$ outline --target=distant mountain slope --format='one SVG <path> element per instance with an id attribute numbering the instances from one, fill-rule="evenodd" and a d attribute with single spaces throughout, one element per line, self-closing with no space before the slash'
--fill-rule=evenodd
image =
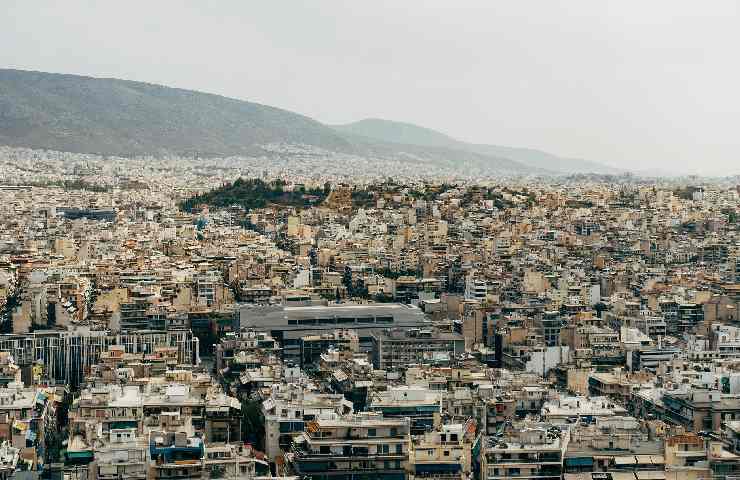
<path id="1" fill-rule="evenodd" d="M 372 119 L 342 126 L 330 127 L 305 116 L 272 107 L 211 94 L 131 81 L 39 72 L 0 69 L 0 145 L 48 149 L 70 152 L 109 154 L 125 156 L 144 154 L 178 154 L 211 156 L 275 154 L 288 158 L 295 154 L 280 145 L 303 145 L 347 155 L 355 161 L 401 162 L 406 165 L 435 166 L 450 174 L 476 175 L 547 174 L 565 171 L 584 171 L 561 168 L 564 160 L 538 151 L 485 145 L 473 145 L 458 141 L 438 132 L 409 124 Z"/>
<path id="2" fill-rule="evenodd" d="M 343 125 L 333 125 L 335 129 L 346 134 L 351 134 L 391 143 L 425 146 L 453 148 L 459 148 L 462 143 L 444 134 L 431 129 L 407 123 L 373 118 L 370 118 Z"/>
<path id="3" fill-rule="evenodd" d="M 508 159 L 536 170 L 548 170 L 552 172 L 567 173 L 622 173 L 622 170 L 595 162 L 579 159 L 561 157 L 545 152 L 532 149 L 480 144 L 473 144 L 459 141 L 440 132 L 408 123 L 379 119 L 365 119 L 353 123 L 332 126 L 339 132 L 365 137 L 379 141 L 430 147 L 442 147 L 454 150 L 462 150 L 482 155 Z"/>
<path id="4" fill-rule="evenodd" d="M 556 173 L 551 170 L 529 166 L 511 159 L 490 154 L 485 154 L 465 149 L 405 143 L 398 143 L 356 135 L 349 133 L 345 133 L 345 138 L 350 142 L 357 153 L 369 157 L 393 159 L 404 159 L 407 163 L 426 164 L 433 165 L 466 174 L 477 175 L 503 174 L 507 175 L 528 174 L 550 175 Z"/>
<path id="5" fill-rule="evenodd" d="M 210 155 L 233 155 L 254 153 L 257 145 L 279 142 L 312 145 L 329 149 L 348 149 L 349 143 L 336 131 L 307 117 L 276 108 L 210 94 L 130 81 L 36 72 L 0 69 L 0 144 L 85 153 L 99 153 L 124 155 L 163 152 Z"/>

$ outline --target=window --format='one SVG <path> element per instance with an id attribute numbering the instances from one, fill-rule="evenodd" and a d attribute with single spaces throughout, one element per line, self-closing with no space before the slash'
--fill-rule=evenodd
<path id="1" fill-rule="evenodd" d="M 376 429 L 374 428 L 368 428 L 367 433 L 368 437 L 375 437 L 376 435 Z"/>
<path id="2" fill-rule="evenodd" d="M 320 448 L 320 454 L 330 454 L 330 446 L 326 445 L 321 445 Z"/>
<path id="3" fill-rule="evenodd" d="M 397 444 L 396 445 L 396 453 L 398 454 L 402 454 L 403 452 L 403 444 L 399 444 L 401 443 Z M 431 454 L 431 451 L 430 452 Z"/>
<path id="4" fill-rule="evenodd" d="M 397 436 L 397 428 L 395 427 L 391 427 L 390 432 L 390 436 L 393 437 Z"/>
<path id="5" fill-rule="evenodd" d="M 450 451 L 446 450 L 443 453 L 444 456 L 447 457 L 450 455 Z"/>

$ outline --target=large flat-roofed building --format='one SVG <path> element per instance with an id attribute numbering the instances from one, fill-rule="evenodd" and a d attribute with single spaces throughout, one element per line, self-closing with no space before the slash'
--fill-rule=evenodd
<path id="1" fill-rule="evenodd" d="M 314 306 L 262 306 L 246 305 L 241 307 L 238 314 L 239 327 L 269 332 L 272 337 L 279 341 L 283 348 L 284 359 L 298 363 L 300 359 L 300 338 L 309 335 L 316 335 L 341 329 L 354 330 L 359 337 L 360 349 L 364 351 L 372 351 L 372 333 L 389 328 L 400 328 L 405 329 L 427 327 L 431 326 L 431 321 L 418 307 L 390 302 L 389 304 L 334 304 Z"/>
<path id="2" fill-rule="evenodd" d="M 117 217 L 117 212 L 113 209 L 81 208 L 66 207 L 58 207 L 56 211 L 67 219 L 74 220 L 84 218 L 91 220 L 97 220 L 115 222 Z"/>

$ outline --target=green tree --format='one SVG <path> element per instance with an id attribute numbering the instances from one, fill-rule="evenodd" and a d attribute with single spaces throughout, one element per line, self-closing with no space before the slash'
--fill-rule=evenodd
<path id="1" fill-rule="evenodd" d="M 248 441 L 254 445 L 259 451 L 264 451 L 265 424 L 264 417 L 262 413 L 261 402 L 254 400 L 247 400 L 242 402 L 242 429 L 244 440 Z"/>

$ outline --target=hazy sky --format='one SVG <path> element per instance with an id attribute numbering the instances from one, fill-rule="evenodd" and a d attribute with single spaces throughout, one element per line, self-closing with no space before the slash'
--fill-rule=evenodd
<path id="1" fill-rule="evenodd" d="M 449 0 L 238 1 L 61 1 L 37 2 L 23 0 L 2 2 L 0 37 L 0 65 L 4 67 L 125 78 L 212 92 L 289 109 L 331 124 L 376 117 L 407 121 L 437 129 L 463 140 L 540 148 L 562 155 L 575 156 L 631 168 L 681 169 L 705 173 L 740 173 L 740 62 L 739 1 L 616 0 L 608 1 Z"/>

